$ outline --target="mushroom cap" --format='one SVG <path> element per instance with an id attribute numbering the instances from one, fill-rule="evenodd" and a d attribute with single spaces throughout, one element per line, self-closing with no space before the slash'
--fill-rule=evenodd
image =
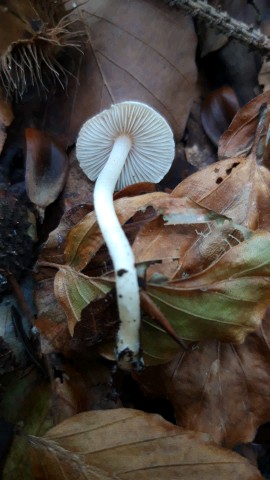
<path id="1" fill-rule="evenodd" d="M 93 181 L 97 179 L 110 155 L 114 142 L 119 135 L 128 135 L 132 141 L 132 145 L 116 185 L 116 191 L 128 185 L 147 181 L 156 183 L 160 181 L 169 170 L 174 159 L 175 147 L 172 131 L 167 122 L 161 115 L 152 108 L 145 104 L 133 101 L 129 101 L 113 105 L 108 109 L 87 120 L 80 130 L 76 146 L 77 158 L 84 173 Z"/>

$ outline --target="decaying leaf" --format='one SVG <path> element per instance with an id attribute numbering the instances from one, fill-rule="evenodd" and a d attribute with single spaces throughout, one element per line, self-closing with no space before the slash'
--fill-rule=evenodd
<path id="1" fill-rule="evenodd" d="M 202 105 L 201 114 L 201 119 L 203 127 L 209 138 L 210 138 L 214 145 L 218 146 L 219 138 L 227 129 L 233 118 L 240 107 L 237 97 L 234 91 L 231 87 L 225 85 L 213 91 L 207 96 Z"/>
<path id="2" fill-rule="evenodd" d="M 166 4 L 158 4 L 153 0 L 138 0 L 134 2 L 127 2 L 123 0 L 109 0 L 105 1 L 95 0 L 88 2 L 80 1 L 77 10 L 86 25 L 90 44 L 86 46 L 81 64 L 80 87 L 76 93 L 76 101 L 72 105 L 74 116 L 73 122 L 77 122 L 77 130 L 85 120 L 114 103 L 118 103 L 125 100 L 135 100 L 145 102 L 153 107 L 165 116 L 174 129 L 176 136 L 180 139 L 183 133 L 191 105 L 196 93 L 196 72 L 195 61 L 196 39 L 193 24 L 190 18 L 181 12 L 172 11 Z"/>
<path id="3" fill-rule="evenodd" d="M 147 368 L 137 379 L 146 395 L 168 398 L 173 406 L 178 424 L 185 428 L 209 433 L 216 442 L 231 447 L 240 443 L 253 442 L 258 427 L 262 424 L 270 421 L 269 405 L 270 385 L 270 317 L 268 311 L 260 328 L 254 333 L 248 336 L 243 344 L 235 345 L 213 341 L 199 342 L 186 352 L 179 346 L 179 354 L 170 362 L 165 365 Z"/>
<path id="4" fill-rule="evenodd" d="M 51 411 L 55 425 L 83 411 L 119 408 L 122 404 L 113 392 L 112 372 L 108 365 L 104 365 L 99 361 L 93 361 L 84 362 L 77 367 L 65 361 L 62 366 L 61 374 L 52 381 L 52 402 Z"/>
<path id="5" fill-rule="evenodd" d="M 243 225 L 251 229 L 261 228 L 269 230 L 269 219 L 270 199 L 269 195 L 270 187 L 270 173 L 268 169 L 263 166 L 257 165 L 255 156 L 251 154 L 248 158 L 238 157 L 228 159 L 218 162 L 195 174 L 182 182 L 172 193 L 173 196 L 183 196 L 187 195 L 192 199 L 201 205 L 232 218 L 235 223 Z"/>
<path id="6" fill-rule="evenodd" d="M 149 480 L 155 479 L 158 474 L 163 479 L 190 479 L 215 480 L 217 475 L 222 480 L 232 479 L 258 480 L 262 479 L 260 473 L 245 459 L 239 455 L 228 450 L 222 449 L 210 443 L 207 435 L 199 434 L 189 431 L 185 431 L 169 423 L 157 415 L 153 415 L 130 409 L 113 410 L 89 412 L 79 414 L 60 424 L 49 431 L 44 438 L 30 437 L 32 459 L 35 478 L 41 480 L 49 478 L 56 480 L 90 479 L 109 480 L 109 478 L 132 480 L 136 479 Z"/>
<path id="7" fill-rule="evenodd" d="M 269 104 L 270 100 L 270 92 L 268 91 L 257 96 L 238 111 L 229 127 L 220 139 L 218 155 L 219 154 L 219 159 L 246 156 L 249 154 L 253 145 L 260 114 L 261 107 L 265 104 Z"/>
<path id="8" fill-rule="evenodd" d="M 180 338 L 193 341 L 214 338 L 227 342 L 239 343 L 243 342 L 247 335 L 259 327 L 266 308 L 269 303 L 270 288 L 269 275 L 269 261 L 270 235 L 266 232 L 255 232 L 251 238 L 230 249 L 220 258 L 199 274 L 193 275 L 186 279 L 178 280 L 156 285 L 150 279 L 146 288 L 147 293 L 171 324 L 174 330 Z M 146 356 L 153 356 L 152 362 L 166 358 L 166 349 L 170 358 L 172 354 L 172 347 L 168 349 L 168 338 L 165 345 L 163 345 L 164 333 L 158 325 L 146 319 L 146 329 L 142 330 L 142 342 Z M 174 354 L 178 351 L 179 345 L 175 343 Z"/>
<path id="9" fill-rule="evenodd" d="M 27 148 L 26 163 L 26 174 L 25 178 L 27 194 L 30 199 L 37 207 L 42 217 L 45 208 L 53 202 L 58 196 L 63 188 L 68 170 L 68 158 L 64 149 L 59 145 L 48 135 L 35 129 L 29 128 L 26 131 L 26 144 Z"/>
<path id="10" fill-rule="evenodd" d="M 160 192 L 155 192 L 133 197 L 126 197 L 115 201 L 115 209 L 120 223 L 124 224 L 139 211 L 146 211 L 148 207 L 154 209 L 157 216 L 162 214 L 166 224 L 170 225 L 181 224 L 207 223 L 209 221 L 217 219 L 222 222 L 227 218 L 210 210 L 201 207 L 187 197 L 185 198 L 173 198 L 168 194 Z M 99 229 L 96 218 L 95 213 L 91 212 L 79 223 L 71 230 L 67 238 L 67 242 L 65 252 L 67 263 L 73 268 L 77 270 L 83 270 L 104 242 L 104 240 Z"/>
<path id="11" fill-rule="evenodd" d="M 99 279 L 87 277 L 87 276 L 74 270 L 67 266 L 62 266 L 59 270 L 55 277 L 54 284 L 55 295 L 59 303 L 66 312 L 70 334 L 73 335 L 75 324 L 80 321 L 82 310 L 94 300 L 100 296 L 104 296 L 111 288 Z"/>

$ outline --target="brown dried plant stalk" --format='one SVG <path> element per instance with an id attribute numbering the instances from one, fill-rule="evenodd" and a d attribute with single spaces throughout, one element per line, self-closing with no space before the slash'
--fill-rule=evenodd
<path id="1" fill-rule="evenodd" d="M 234 38 L 254 49 L 258 50 L 263 54 L 270 54 L 270 38 L 263 34 L 252 25 L 248 25 L 229 16 L 227 12 L 217 9 L 210 5 L 209 5 L 207 1 L 199 0 L 165 0 L 171 6 L 177 6 L 184 10 L 194 17 L 207 23 L 208 25 L 217 29 L 229 37 Z"/>
<path id="2" fill-rule="evenodd" d="M 82 30 L 76 30 L 74 26 L 77 20 L 72 17 L 73 10 L 68 12 L 63 9 L 65 1 L 43 1 L 31 0 L 30 5 L 33 10 L 34 20 L 25 27 L 26 35 L 22 28 L 22 38 L 19 38 L 12 42 L 2 54 L 0 58 L 0 80 L 8 96 L 15 94 L 15 96 L 22 96 L 29 86 L 33 85 L 37 87 L 39 91 L 50 91 L 52 82 L 58 81 L 64 89 L 64 83 L 68 72 L 59 59 L 59 55 L 65 48 L 73 48 L 80 49 L 82 35 L 86 32 Z M 18 19 L 18 12 L 10 9 L 11 19 L 13 14 Z M 22 15 L 20 19 L 23 25 L 25 25 L 25 19 Z"/>

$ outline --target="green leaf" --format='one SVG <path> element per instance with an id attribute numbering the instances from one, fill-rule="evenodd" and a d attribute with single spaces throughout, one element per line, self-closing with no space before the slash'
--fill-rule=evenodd
<path id="1" fill-rule="evenodd" d="M 266 308 L 270 301 L 270 233 L 263 231 L 256 231 L 249 239 L 230 249 L 219 259 L 199 274 L 194 275 L 187 279 L 174 282 L 169 282 L 159 285 L 148 283 L 147 288 L 147 293 L 170 322 L 177 335 L 185 340 L 196 341 L 214 338 L 225 342 L 242 343 L 250 332 L 254 331 L 259 327 Z M 143 346 L 147 354 L 161 358 L 171 358 L 173 351 L 177 351 L 178 345 L 170 338 L 170 342 L 175 344 L 174 348 L 166 346 L 167 351 L 162 352 L 161 347 L 164 342 L 162 329 L 149 320 L 144 328 L 147 333 L 147 339 Z M 146 336 L 143 332 L 143 343 Z"/>

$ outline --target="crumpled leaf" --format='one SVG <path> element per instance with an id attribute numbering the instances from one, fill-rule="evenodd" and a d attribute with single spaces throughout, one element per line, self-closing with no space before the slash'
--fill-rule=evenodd
<path id="1" fill-rule="evenodd" d="M 246 459 L 235 453 L 218 447 L 211 444 L 206 436 L 183 430 L 171 424 L 157 415 L 153 415 L 130 409 L 117 409 L 104 411 L 86 412 L 73 417 L 50 430 L 44 438 L 30 437 L 31 452 L 35 477 L 41 480 L 49 478 L 56 480 L 90 479 L 109 480 L 109 478 L 132 480 L 138 478 L 145 480 L 155 479 L 158 473 L 162 479 L 193 479 L 212 480 L 216 479 L 217 469 L 220 480 L 232 479 L 258 480 L 262 479 L 260 473 Z M 46 464 L 46 472 L 42 466 Z"/>
<path id="2" fill-rule="evenodd" d="M 82 270 L 89 262 L 103 244 L 104 240 L 97 223 L 96 217 L 94 212 L 91 212 L 69 232 L 67 239 L 67 242 L 65 252 L 66 262 L 73 268 L 77 270 Z M 146 208 L 147 201 L 151 199 L 153 194 L 155 196 L 165 195 L 161 193 L 153 193 L 136 197 L 135 202 L 133 196 L 130 200 L 129 198 L 120 199 L 115 202 L 115 209 L 121 224 L 125 223 L 127 221 L 141 208 Z"/>
<path id="3" fill-rule="evenodd" d="M 172 195 L 156 193 L 121 199 L 114 203 L 121 223 L 130 218 L 138 210 L 144 210 L 148 207 L 154 208 L 157 218 L 143 228 L 145 240 L 139 232 L 134 245 L 136 262 L 167 261 L 170 265 L 169 269 L 162 264 L 159 271 L 154 264 L 151 274 L 160 271 L 163 278 L 160 285 L 156 284 L 156 279 L 149 274 L 146 289 L 147 293 L 171 324 L 178 337 L 193 341 L 209 338 L 216 338 L 224 341 L 243 342 L 247 334 L 255 330 L 259 325 L 269 300 L 268 261 L 268 254 L 270 238 L 267 232 L 259 232 L 253 233 L 246 228 L 228 221 L 225 216 L 216 215 L 187 199 L 174 196 L 176 191 Z M 90 213 L 70 231 L 66 249 L 66 256 L 71 268 L 83 269 L 103 242 L 94 214 Z M 178 344 L 171 339 L 166 338 L 160 326 L 146 318 L 142 332 L 142 344 L 149 361 L 164 362 L 178 351 Z M 158 229 L 166 231 L 173 224 L 185 223 L 185 228 L 190 224 L 193 235 L 186 231 L 187 237 L 177 229 L 162 245 L 156 231 L 151 228 L 154 221 L 158 222 Z M 228 213 L 239 218 L 244 224 L 251 213 L 248 204 L 242 206 L 242 210 L 233 206 L 230 202 Z M 213 229 L 208 225 L 206 233 L 197 231 L 194 224 L 206 223 L 214 217 L 218 219 Z M 250 170 L 257 168 L 253 156 L 249 164 L 247 160 L 242 169 L 251 176 Z M 73 327 L 81 315 L 74 316 L 68 311 Z M 236 192 L 237 183 L 234 187 L 237 203 L 244 192 Z M 146 245 L 148 250 L 138 253 L 138 246 Z M 231 172 L 240 165 L 240 161 L 235 167 L 230 166 Z M 270 174 L 264 167 L 260 167 L 267 175 Z M 63 291 L 58 296 L 59 301 L 63 295 Z M 67 304 L 66 299 L 62 299 L 63 305 Z M 75 299 L 71 294 L 72 305 Z M 151 238 L 156 245 L 155 250 Z M 232 188 L 230 194 L 233 199 Z M 194 235 L 197 239 L 194 244 Z M 163 220 L 159 218 L 162 214 Z M 252 224 L 254 220 L 251 215 Z"/>
<path id="4" fill-rule="evenodd" d="M 180 196 L 189 195 L 191 199 L 205 207 L 232 218 L 235 223 L 243 225 L 251 229 L 261 228 L 269 230 L 270 225 L 269 220 L 270 199 L 269 195 L 270 187 L 270 173 L 268 169 L 262 166 L 256 164 L 256 159 L 252 154 L 248 158 L 238 157 L 223 160 L 212 165 L 201 171 L 196 173 L 184 181 L 172 192 L 172 196 Z"/>
<path id="5" fill-rule="evenodd" d="M 185 428 L 209 433 L 217 443 L 230 447 L 240 444 L 253 441 L 258 427 L 262 424 L 270 421 L 269 403 L 270 387 L 270 316 L 268 311 L 260 328 L 255 332 L 247 337 L 245 342 L 240 345 L 234 345 L 213 340 L 195 344 L 186 352 L 179 346 L 179 353 L 172 361 L 164 365 L 147 368 L 141 375 L 135 377 L 146 395 L 168 398 L 173 406 L 178 424 Z"/>
<path id="6" fill-rule="evenodd" d="M 49 205 L 56 200 L 63 188 L 65 182 L 69 164 L 67 155 L 62 146 L 58 144 L 48 135 L 31 127 L 26 130 L 26 143 L 27 147 L 26 164 L 26 176 L 25 174 L 26 189 L 29 199 L 42 211 Z"/>
<path id="7" fill-rule="evenodd" d="M 55 277 L 54 286 L 55 296 L 67 315 L 68 326 L 71 335 L 73 335 L 76 323 L 80 321 L 82 310 L 98 297 L 103 296 L 112 288 L 97 278 L 90 278 L 83 274 L 78 272 L 67 266 L 61 266 Z"/>
<path id="8" fill-rule="evenodd" d="M 225 85 L 209 93 L 202 104 L 201 113 L 201 119 L 204 130 L 214 145 L 218 146 L 220 136 L 226 131 L 234 116 L 240 107 L 237 97 L 234 91 L 231 87 Z"/>
<path id="9" fill-rule="evenodd" d="M 148 194 L 140 195 L 133 197 L 126 197 L 115 201 L 114 206 L 120 223 L 124 224 L 139 211 L 146 211 L 146 209 L 152 207 L 156 211 L 156 215 L 163 215 L 166 225 L 204 223 L 217 219 L 222 222 L 227 218 L 197 204 L 188 198 L 173 198 L 168 194 L 160 192 L 154 192 Z M 104 242 L 104 240 L 98 226 L 95 213 L 91 211 L 84 219 L 72 228 L 68 235 L 65 253 L 66 261 L 69 266 L 77 270 L 83 270 Z"/>
<path id="10" fill-rule="evenodd" d="M 250 152 L 253 145 L 260 114 L 260 108 L 265 104 L 270 104 L 270 92 L 268 91 L 259 95 L 254 98 L 238 111 L 229 127 L 220 139 L 218 154 L 220 159 L 240 156 L 247 156 Z"/>
<path id="11" fill-rule="evenodd" d="M 269 301 L 270 291 L 270 281 L 269 276 L 270 268 L 269 259 L 270 237 L 269 233 L 256 231 L 249 239 L 230 249 L 220 258 L 200 273 L 189 278 L 165 283 L 160 285 L 155 285 L 151 280 L 147 283 L 146 292 L 169 321 L 174 330 L 180 338 L 195 341 L 214 338 L 227 342 L 239 343 L 243 342 L 248 334 L 259 327 Z M 176 354 L 179 348 L 179 344 L 175 343 L 174 348 L 168 345 L 170 340 L 166 339 L 164 344 L 164 334 L 159 325 L 146 318 L 146 329 L 142 329 L 142 342 L 148 364 L 167 359 L 171 358 L 173 353 Z"/>

